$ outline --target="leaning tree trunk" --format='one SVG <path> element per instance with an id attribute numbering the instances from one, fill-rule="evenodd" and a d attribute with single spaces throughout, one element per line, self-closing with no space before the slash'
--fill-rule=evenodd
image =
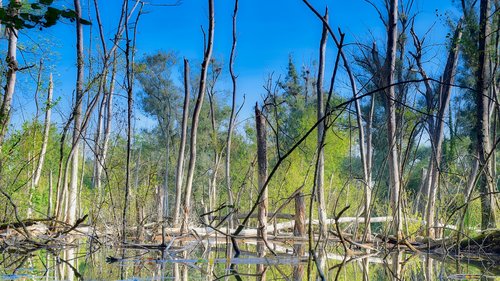
<path id="1" fill-rule="evenodd" d="M 428 195 L 426 216 L 428 235 L 431 238 L 435 238 L 435 212 L 436 196 L 439 184 L 438 184 L 440 175 L 442 154 L 442 147 L 444 139 L 445 114 L 448 110 L 451 95 L 452 85 L 455 79 L 456 69 L 458 61 L 458 46 L 462 34 L 461 29 L 461 25 L 459 22 L 452 39 L 452 45 L 449 52 L 448 57 L 443 76 L 443 85 L 439 94 L 439 106 L 435 122 L 433 126 L 431 140 L 433 151 L 432 149 L 430 164 L 429 162 L 428 178 L 427 182 L 429 185 L 427 189 L 429 191 Z"/>
<path id="2" fill-rule="evenodd" d="M 38 162 L 33 181 L 33 185 L 35 188 L 38 186 L 41 175 L 42 170 L 47 149 L 50 130 L 51 122 L 51 111 L 52 103 L 53 87 L 53 83 L 52 72 L 49 78 L 49 86 L 47 95 L 46 110 L 44 124 L 44 130 L 42 142 L 42 146 L 40 151 L 40 155 L 38 159 Z"/>
<path id="3" fill-rule="evenodd" d="M 234 8 L 232 26 L 232 44 L 230 56 L 229 69 L 230 74 L 232 82 L 232 91 L 231 110 L 229 122 L 227 138 L 226 145 L 225 174 L 226 178 L 226 186 L 228 194 L 228 202 L 231 207 L 234 203 L 234 200 L 232 192 L 231 181 L 231 170 L 230 166 L 231 162 L 231 153 L 232 135 L 234 127 L 235 117 L 236 98 L 237 88 L 237 77 L 234 72 L 234 62 L 236 50 L 237 38 L 236 27 L 236 23 L 238 8 L 238 0 L 235 0 L 235 4 Z M 228 221 L 229 228 L 233 228 L 233 218 L 230 214 Z M 232 213 L 232 209 L 228 211 Z"/>
<path id="4" fill-rule="evenodd" d="M 5 92 L 3 96 L 2 102 L 0 106 L 0 151 L 1 153 L 3 144 L 7 131 L 8 126 L 10 121 L 10 113 L 13 95 L 15 90 L 18 66 L 17 57 L 18 30 L 12 27 L 7 27 L 6 31 L 8 38 L 8 48 L 6 60 L 8 69 L 7 70 L 7 78 L 6 76 L 7 83 L 5 87 Z M 16 1 L 11 1 L 11 5 L 9 5 L 9 12 L 12 17 L 16 17 L 19 12 L 17 5 L 20 5 L 21 0 L 14 0 Z"/>
<path id="5" fill-rule="evenodd" d="M 31 218 L 33 205 L 32 198 L 34 190 L 38 187 L 39 181 L 40 180 L 46 152 L 47 148 L 50 130 L 51 108 L 52 97 L 53 91 L 53 87 L 52 72 L 50 75 L 48 92 L 46 106 L 46 110 L 44 124 L 44 132 L 42 138 L 42 144 L 39 156 L 36 167 L 34 171 L 32 182 L 29 193 L 29 198 L 27 216 L 29 218 Z"/>
<path id="6" fill-rule="evenodd" d="M 267 225 L 268 203 L 268 193 L 264 186 L 267 179 L 267 148 L 266 125 L 266 120 L 262 113 L 258 108 L 256 103 L 255 109 L 257 144 L 258 184 L 259 192 L 263 194 L 259 203 L 258 210 L 258 237 L 263 239 L 264 243 L 258 242 L 257 251 L 260 256 L 265 256 L 265 243 L 267 243 Z"/>
<path id="7" fill-rule="evenodd" d="M 98 186 L 102 186 L 102 173 L 106 164 L 107 157 L 109 145 L 109 140 L 111 135 L 111 131 L 113 112 L 113 99 L 115 87 L 115 81 L 117 68 L 117 64 L 116 53 L 113 56 L 113 64 L 110 84 L 106 102 L 106 112 L 104 126 L 104 132 L 102 144 L 101 157 L 101 162 L 98 168 L 96 176 L 99 182 Z M 102 187 L 98 192 L 100 197 L 103 192 Z"/>
<path id="8" fill-rule="evenodd" d="M 206 83 L 208 68 L 212 55 L 213 48 L 214 30 L 215 19 L 214 18 L 214 0 L 208 0 L 209 12 L 209 25 L 207 47 L 205 51 L 204 58 L 202 65 L 197 99 L 194 110 L 191 129 L 190 150 L 190 155 L 184 202 L 184 215 L 181 229 L 181 233 L 185 233 L 188 227 L 191 204 L 192 191 L 192 187 L 196 163 L 197 143 L 197 133 L 199 122 L 199 117 L 201 110 L 206 89 Z"/>
<path id="9" fill-rule="evenodd" d="M 400 193 L 401 193 L 400 170 L 398 158 L 398 150 L 396 134 L 396 109 L 395 96 L 394 75 L 396 67 L 397 31 L 398 15 L 398 0 L 391 0 L 389 9 L 388 32 L 385 72 L 386 78 L 386 86 L 388 87 L 386 101 L 387 99 L 387 104 L 386 108 L 387 114 L 387 132 L 389 151 L 389 158 L 388 156 L 391 197 L 391 206 L 394 218 L 393 223 L 393 230 L 398 240 L 402 238 L 402 215 Z"/>
<path id="10" fill-rule="evenodd" d="M 328 228 L 326 223 L 327 219 L 324 186 L 324 150 L 323 146 L 324 138 L 325 121 L 323 121 L 318 125 L 317 138 L 318 160 L 316 172 L 316 195 L 318 202 L 319 228 L 320 234 L 324 237 L 326 237 Z M 323 119 L 324 115 L 323 82 L 324 76 L 326 45 L 327 44 L 328 32 L 326 25 L 323 24 L 322 34 L 320 44 L 318 75 L 316 86 L 317 98 L 317 120 L 319 121 Z M 324 17 L 325 21 L 328 21 L 328 10 L 327 10 Z"/>
<path id="11" fill-rule="evenodd" d="M 74 150 L 71 161 L 71 175 L 70 184 L 68 192 L 68 201 L 66 219 L 67 223 L 72 224 L 76 222 L 77 208 L 78 180 L 79 152 L 79 142 L 81 131 L 81 117 L 83 94 L 84 67 L 83 52 L 83 27 L 81 21 L 82 12 L 80 2 L 79 0 L 74 0 L 74 4 L 76 15 L 76 30 L 77 44 L 76 48 L 77 54 L 77 71 L 76 90 L 75 103 L 73 111 L 74 119 L 73 138 L 72 145 Z"/>
<path id="12" fill-rule="evenodd" d="M 372 142 L 373 130 L 372 132 L 375 103 L 375 99 L 373 95 L 370 98 L 370 107 L 367 120 L 366 129 L 366 155 L 365 164 L 367 172 L 365 182 L 366 180 L 365 187 L 365 232 L 363 236 L 363 240 L 370 239 L 371 231 L 370 216 L 371 218 L 371 205 L 373 185 L 373 168 L 372 170 L 373 162 L 373 146 Z"/>
<path id="13" fill-rule="evenodd" d="M 493 164 L 490 157 L 491 149 L 489 111 L 488 113 L 490 94 L 490 81 L 489 54 L 488 50 L 491 36 L 491 26 L 489 18 L 490 14 L 490 0 L 480 0 L 480 27 L 478 57 L 478 66 L 476 76 L 476 95 L 477 117 L 476 132 L 477 130 L 477 148 L 481 169 L 482 167 L 479 182 L 479 190 L 481 194 L 481 212 L 482 216 L 481 229 L 496 228 L 495 194 L 496 188 L 494 179 L 492 177 L 492 170 Z"/>
<path id="14" fill-rule="evenodd" d="M 106 78 L 107 73 L 105 71 L 104 76 L 100 78 L 99 84 L 99 88 L 98 93 L 104 92 L 103 96 L 100 103 L 98 112 L 97 121 L 96 131 L 94 141 L 94 146 L 93 150 L 94 158 L 93 168 L 92 184 L 95 189 L 100 190 L 101 186 L 100 187 L 101 181 L 97 178 L 99 178 L 101 172 L 100 167 L 102 167 L 101 155 L 102 155 L 101 149 L 102 149 L 101 139 L 103 128 L 104 111 L 106 106 L 107 94 L 104 89 L 106 82 Z"/>
<path id="15" fill-rule="evenodd" d="M 187 126 L 189 110 L 190 91 L 189 86 L 189 63 L 187 59 L 184 59 L 184 93 L 185 91 L 183 107 L 182 128 L 179 150 L 178 154 L 176 174 L 175 197 L 175 206 L 173 218 L 173 223 L 174 227 L 178 227 L 180 214 L 181 202 L 182 188 L 184 165 L 184 160 L 186 143 L 187 131 Z"/>

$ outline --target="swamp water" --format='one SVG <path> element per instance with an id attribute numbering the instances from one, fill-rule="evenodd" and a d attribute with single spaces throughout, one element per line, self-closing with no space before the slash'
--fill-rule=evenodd
<path id="1" fill-rule="evenodd" d="M 240 245 L 242 253 L 238 258 L 227 258 L 227 244 L 210 245 L 206 243 L 188 249 L 178 247 L 169 251 L 162 251 L 137 247 L 133 249 L 120 249 L 104 246 L 99 247 L 82 244 L 74 248 L 56 249 L 45 249 L 24 253 L 10 249 L 4 250 L 0 256 L 0 280 L 308 280 L 308 262 L 306 257 L 300 258 L 290 253 L 276 252 L 276 256 L 268 253 L 266 257 L 259 257 L 255 252 L 255 245 L 247 244 Z M 318 266 L 326 280 L 460 280 L 500 280 L 500 266 L 487 261 L 469 260 L 458 260 L 422 254 L 412 255 L 400 252 L 385 256 L 381 254 L 354 258 L 346 258 L 334 252 L 330 252 L 318 258 L 318 262 L 311 262 L 311 279 L 315 280 L 319 275 Z M 331 247 L 334 251 L 339 245 Z"/>

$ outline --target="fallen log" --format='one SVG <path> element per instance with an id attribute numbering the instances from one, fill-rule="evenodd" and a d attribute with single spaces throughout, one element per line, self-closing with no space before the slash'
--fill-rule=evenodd
<path id="1" fill-rule="evenodd" d="M 5 230 L 11 228 L 18 228 L 31 226 L 38 223 L 42 222 L 46 222 L 53 221 L 55 217 L 51 217 L 51 218 L 31 219 L 15 222 L 11 222 L 0 224 L 0 231 L 3 230 Z"/>
<path id="2" fill-rule="evenodd" d="M 482 253 L 490 254 L 498 256 L 499 261 L 500 259 L 500 229 L 489 230 L 485 231 L 481 234 L 475 237 L 469 238 L 462 240 L 459 244 L 459 249 L 464 252 L 477 253 L 481 254 Z"/>
<path id="3" fill-rule="evenodd" d="M 269 226 L 268 228 L 268 232 L 272 232 L 286 229 L 290 229 L 294 227 L 295 221 L 289 221 L 287 222 L 279 223 L 274 226 Z M 351 223 L 355 222 L 360 223 L 364 223 L 366 218 L 362 217 L 342 217 L 338 219 L 338 223 Z M 384 216 L 386 217 L 374 217 L 370 219 L 370 223 L 391 222 L 393 217 L 389 216 Z M 329 225 L 331 224 L 335 224 L 335 219 L 327 219 L 325 223 Z M 312 223 L 313 225 L 317 225 L 319 224 L 319 220 L 313 220 Z M 306 220 L 305 223 L 308 224 L 310 220 Z"/>

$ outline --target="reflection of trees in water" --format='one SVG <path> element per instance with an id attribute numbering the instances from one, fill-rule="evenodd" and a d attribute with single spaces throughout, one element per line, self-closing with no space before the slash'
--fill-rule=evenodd
<path id="1" fill-rule="evenodd" d="M 26 274 L 38 280 L 110 280 L 138 278 L 142 280 L 295 280 L 306 280 L 307 253 L 301 244 L 292 245 L 294 253 L 273 255 L 269 253 L 266 257 L 258 257 L 255 245 L 248 247 L 238 259 L 228 258 L 225 250 L 207 247 L 205 252 L 198 251 L 188 252 L 169 252 L 137 250 L 126 250 L 122 261 L 122 249 L 102 249 L 96 253 L 85 253 L 82 248 L 68 248 L 61 250 L 46 250 L 21 255 L 7 252 L 0 253 L 0 280 Z M 479 279 L 480 274 L 491 275 L 495 274 L 478 267 L 473 263 L 445 262 L 427 255 L 410 255 L 403 252 L 395 252 L 384 258 L 380 256 L 348 257 L 343 260 L 343 256 L 329 252 L 324 254 L 325 266 L 322 270 L 326 280 L 404 280 L 427 281 L 439 280 L 459 274 L 471 274 Z M 317 280 L 319 275 L 315 264 L 311 273 L 311 280 Z M 104 263 L 108 256 L 120 257 L 109 263 Z M 280 249 L 272 246 L 272 250 Z"/>

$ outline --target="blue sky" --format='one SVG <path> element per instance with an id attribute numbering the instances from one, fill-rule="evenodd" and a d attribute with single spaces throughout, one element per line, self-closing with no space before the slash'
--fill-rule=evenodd
<path id="1" fill-rule="evenodd" d="M 309 10 L 301 0 L 240 0 L 238 19 L 238 43 L 235 70 L 239 77 L 238 103 L 241 104 L 243 94 L 247 95 L 242 117 L 249 116 L 256 101 L 260 100 L 263 93 L 262 87 L 268 74 L 275 71 L 276 76 L 285 72 L 289 54 L 293 54 L 298 68 L 317 59 L 321 25 L 319 21 Z M 137 57 L 160 50 L 173 51 L 180 57 L 187 57 L 193 64 L 201 62 L 203 51 L 203 38 L 200 26 L 206 27 L 208 11 L 206 0 L 182 0 L 179 6 L 169 7 L 145 6 L 145 14 L 140 18 L 137 42 Z M 338 26 L 346 35 L 346 43 L 362 42 L 370 44 L 374 38 L 384 45 L 384 28 L 374 8 L 362 0 L 340 1 L 311 0 L 312 4 L 322 13 L 328 4 L 331 25 L 335 30 Z M 26 34 L 35 39 L 40 38 L 54 43 L 46 51 L 57 52 L 57 59 L 51 61 L 56 81 L 56 95 L 61 96 L 61 107 L 70 104 L 75 82 L 75 51 L 74 24 L 66 22 L 56 27 L 39 32 L 31 31 Z M 443 44 L 447 31 L 443 18 L 437 16 L 453 8 L 452 0 L 415 0 L 414 9 L 418 14 L 415 22 L 417 33 L 422 34 L 433 27 L 429 42 L 438 44 L 433 50 L 436 56 L 443 56 L 445 49 Z M 233 1 L 215 0 L 216 27 L 215 34 L 214 57 L 226 62 L 225 73 L 221 80 L 221 88 L 230 88 L 227 65 L 231 44 Z M 106 34 L 110 39 L 116 28 L 121 0 L 99 1 Z M 21 88 L 23 92 L 14 103 L 16 111 L 13 117 L 14 122 L 29 118 L 29 112 L 33 105 L 32 91 Z M 90 28 L 93 34 L 92 44 L 99 44 L 96 25 L 85 28 L 87 48 L 89 43 Z M 327 54 L 330 67 L 336 54 L 330 39 Z M 139 118 L 144 126 L 152 126 L 152 122 L 137 112 Z M 82 0 L 84 15 L 88 15 L 88 0 Z M 149 0 L 154 4 L 175 2 L 175 0 Z M 63 0 L 59 3 L 71 8 L 73 1 Z M 378 6 L 382 7 L 382 0 L 373 0 Z M 351 45 L 346 51 L 353 52 L 355 47 Z M 25 75 L 20 77 L 20 81 L 31 78 Z M 340 82 L 338 91 L 343 92 L 342 86 Z"/>

